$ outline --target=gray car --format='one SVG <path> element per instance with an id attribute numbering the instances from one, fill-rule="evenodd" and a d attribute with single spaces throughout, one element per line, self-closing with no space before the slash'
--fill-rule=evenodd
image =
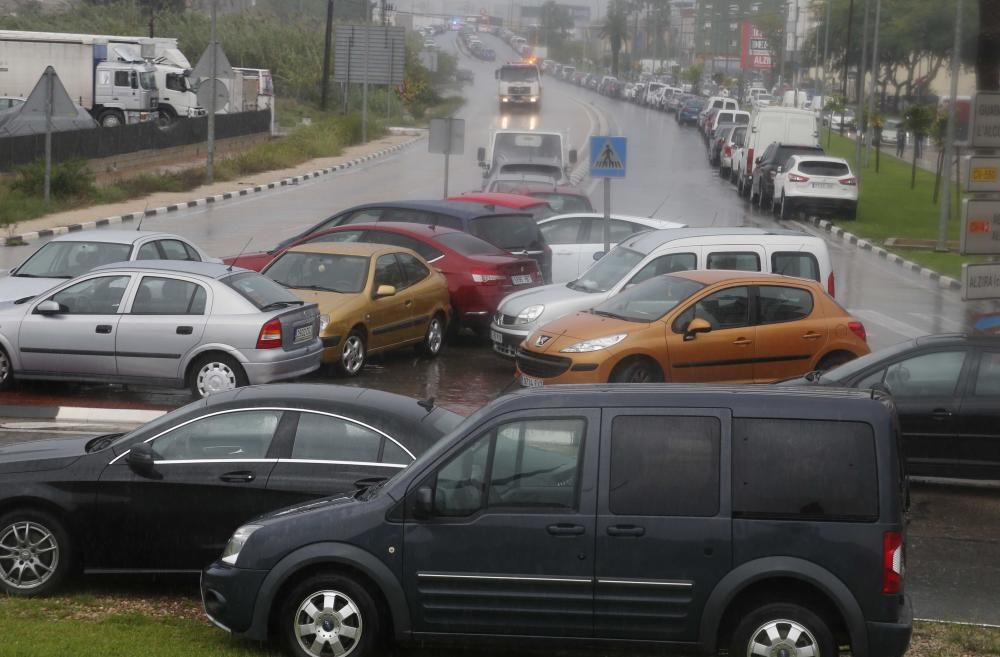
<path id="1" fill-rule="evenodd" d="M 0 278 L 0 302 L 17 300 L 37 295 L 67 280 L 104 264 L 142 260 L 172 260 L 214 262 L 221 261 L 210 257 L 187 239 L 168 233 L 133 230 L 95 230 L 62 234 L 46 242 L 22 263 Z"/>
<path id="2" fill-rule="evenodd" d="M 289 291 L 258 273 L 220 264 L 163 260 L 105 265 L 66 282 L 33 299 L 0 304 L 0 388 L 9 387 L 18 379 L 127 383 L 190 388 L 197 398 L 242 386 L 294 378 L 316 370 L 321 364 L 322 346 L 319 336 L 320 313 L 316 304 L 302 302 Z"/>

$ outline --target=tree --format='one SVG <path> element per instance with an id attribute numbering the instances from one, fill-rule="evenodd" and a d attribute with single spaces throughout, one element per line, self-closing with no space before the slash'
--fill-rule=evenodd
<path id="1" fill-rule="evenodd" d="M 539 44 L 550 48 L 559 46 L 565 41 L 568 31 L 574 27 L 574 21 L 567 7 L 559 5 L 553 0 L 549 0 L 540 7 L 540 18 L 538 34 Z"/>
<path id="2" fill-rule="evenodd" d="M 628 12 L 624 0 L 613 0 L 609 7 L 600 32 L 600 38 L 608 39 L 611 51 L 612 75 L 619 76 L 619 59 L 623 44 L 627 42 L 629 37 Z"/>
<path id="3" fill-rule="evenodd" d="M 692 94 L 698 94 L 700 84 L 704 71 L 702 65 L 695 65 L 685 70 L 683 76 L 684 81 L 692 85 Z"/>
<path id="4" fill-rule="evenodd" d="M 913 105 L 907 109 L 904 115 L 904 123 L 907 129 L 913 134 L 914 142 L 911 178 L 911 189 L 915 188 L 915 180 L 917 165 L 917 161 L 920 155 L 921 148 L 920 147 L 922 139 L 928 135 L 935 119 L 935 112 L 931 107 L 920 105 Z"/>
<path id="5" fill-rule="evenodd" d="M 1000 90 L 1000 9 L 995 0 L 979 0 L 979 18 L 980 26 L 976 59 L 977 89 L 985 91 L 995 91 Z"/>

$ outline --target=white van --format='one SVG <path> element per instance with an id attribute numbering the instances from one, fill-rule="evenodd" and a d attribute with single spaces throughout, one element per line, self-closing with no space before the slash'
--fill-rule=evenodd
<path id="1" fill-rule="evenodd" d="M 733 164 L 738 170 L 737 187 L 741 196 L 750 197 L 753 170 L 756 160 L 772 142 L 801 145 L 819 145 L 819 126 L 817 116 L 809 110 L 781 107 L 766 107 L 756 110 L 751 118 L 749 132 L 739 161 Z"/>
<path id="2" fill-rule="evenodd" d="M 739 110 L 739 105 L 736 99 L 723 96 L 714 96 L 709 98 L 706 109 L 717 108 L 721 110 Z"/>
<path id="3" fill-rule="evenodd" d="M 750 112 L 735 110 L 720 110 L 713 118 L 713 122 L 710 129 L 710 134 L 714 135 L 719 126 L 725 124 L 749 125 L 751 117 Z"/>

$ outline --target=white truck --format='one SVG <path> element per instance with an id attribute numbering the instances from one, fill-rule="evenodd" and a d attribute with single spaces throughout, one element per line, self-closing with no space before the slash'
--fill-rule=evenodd
<path id="1" fill-rule="evenodd" d="M 477 149 L 477 157 L 485 179 L 484 191 L 503 191 L 494 187 L 495 183 L 516 181 L 529 182 L 544 182 L 550 184 L 567 184 L 570 168 L 577 163 L 577 152 L 574 148 L 566 152 L 563 134 L 554 131 L 520 130 L 496 130 L 491 136 L 489 152 L 484 146 Z"/>
<path id="2" fill-rule="evenodd" d="M 53 66 L 71 98 L 89 112 L 102 127 L 113 127 L 157 119 L 159 98 L 154 66 L 138 57 L 131 48 L 117 46 L 92 35 L 81 35 L 0 30 L 0 95 L 27 97 L 42 76 L 47 66 Z"/>
<path id="3" fill-rule="evenodd" d="M 498 82 L 498 102 L 501 113 L 515 105 L 526 106 L 536 110 L 540 109 L 542 98 L 542 87 L 538 68 L 535 64 L 521 63 L 507 63 L 496 70 L 496 78 Z"/>
<path id="4" fill-rule="evenodd" d="M 161 126 L 168 125 L 178 118 L 188 118 L 206 115 L 206 109 L 199 104 L 196 92 L 189 76 L 192 67 L 190 62 L 179 49 L 176 38 L 121 37 L 117 36 L 96 37 L 94 38 L 105 38 L 109 43 L 128 45 L 136 49 L 140 56 L 154 66 L 158 91 L 160 95 L 158 111 Z"/>

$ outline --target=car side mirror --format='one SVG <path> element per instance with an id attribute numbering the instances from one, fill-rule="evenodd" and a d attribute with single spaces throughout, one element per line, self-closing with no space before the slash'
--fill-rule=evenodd
<path id="1" fill-rule="evenodd" d="M 433 511 L 433 492 L 430 486 L 421 486 L 415 491 L 412 508 L 414 517 L 418 519 L 422 519 L 430 517 Z"/>
<path id="2" fill-rule="evenodd" d="M 755 164 L 760 164 L 762 160 L 762 156 L 755 158 Z"/>
<path id="3" fill-rule="evenodd" d="M 159 456 L 148 443 L 141 443 L 132 447 L 126 457 L 126 462 L 131 469 L 138 474 L 143 475 L 149 475 L 155 468 L 155 462 L 158 456 Z"/>
<path id="4" fill-rule="evenodd" d="M 593 253 L 593 259 L 594 261 L 598 261 L 603 258 L 606 254 L 604 251 L 598 251 Z"/>
<path id="5" fill-rule="evenodd" d="M 389 285 L 379 285 L 377 289 L 375 294 L 375 298 L 382 298 L 395 296 L 396 292 L 396 287 Z"/>
<path id="6" fill-rule="evenodd" d="M 480 164 L 484 164 L 486 157 L 486 151 L 484 147 L 479 147 L 477 150 L 477 158 Z"/>
<path id="7" fill-rule="evenodd" d="M 576 149 L 569 149 L 569 161 L 571 165 L 575 165 L 578 160 L 578 153 Z"/>
<path id="8" fill-rule="evenodd" d="M 38 304 L 34 311 L 38 314 L 49 316 L 59 314 L 61 310 L 60 304 L 52 299 L 48 299 Z"/>
<path id="9" fill-rule="evenodd" d="M 712 328 L 710 323 L 704 319 L 700 318 L 694 318 L 688 325 L 686 329 L 684 338 L 686 341 L 695 339 L 698 334 L 711 332 Z"/>

